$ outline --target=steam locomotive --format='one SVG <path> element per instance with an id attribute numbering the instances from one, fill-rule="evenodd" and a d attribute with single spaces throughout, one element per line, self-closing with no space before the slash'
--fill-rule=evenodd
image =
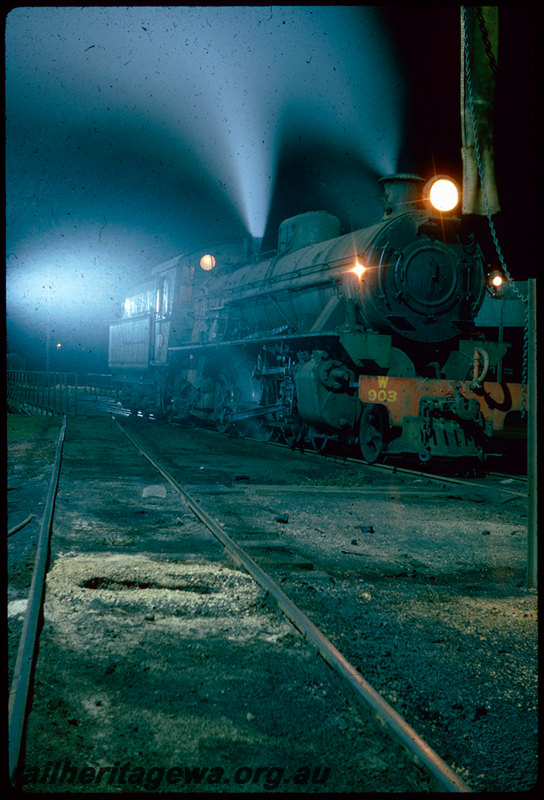
<path id="1" fill-rule="evenodd" d="M 339 219 L 323 210 L 300 214 L 280 223 L 277 253 L 251 255 L 242 243 L 229 242 L 181 255 L 154 268 L 151 281 L 136 288 L 125 302 L 123 317 L 109 327 L 109 368 L 122 385 L 122 403 L 138 412 L 164 415 L 169 420 L 216 426 L 221 431 L 264 440 L 277 436 L 294 445 L 308 443 L 320 451 L 334 442 L 340 448 L 357 447 L 369 463 L 391 454 L 416 454 L 423 463 L 433 457 L 481 457 L 512 414 L 519 416 L 524 401 L 522 384 L 501 379 L 500 370 L 508 344 L 490 339 L 474 324 L 489 286 L 482 251 L 463 219 L 455 215 L 459 194 L 455 183 L 443 175 L 426 182 L 417 175 L 399 174 L 382 177 L 384 217 L 372 226 L 341 235 Z"/>

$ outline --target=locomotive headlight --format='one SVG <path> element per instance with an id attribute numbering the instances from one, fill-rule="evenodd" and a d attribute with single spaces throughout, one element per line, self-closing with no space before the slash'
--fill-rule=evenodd
<path id="1" fill-rule="evenodd" d="M 200 261 L 200 265 L 203 270 L 208 271 L 214 268 L 216 261 L 212 254 L 206 254 L 201 257 Z"/>
<path id="2" fill-rule="evenodd" d="M 430 179 L 424 187 L 423 194 L 424 198 L 430 207 L 440 213 L 447 213 L 451 212 L 457 207 L 460 197 L 460 192 L 457 183 L 447 176 L 439 175 Z"/>

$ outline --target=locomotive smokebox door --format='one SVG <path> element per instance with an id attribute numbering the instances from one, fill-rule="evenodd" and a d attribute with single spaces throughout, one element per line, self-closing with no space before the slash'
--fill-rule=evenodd
<path id="1" fill-rule="evenodd" d="M 418 219 L 418 215 L 406 214 L 393 219 L 375 239 L 368 262 L 378 266 L 368 270 L 361 285 L 361 303 L 366 322 L 377 329 L 389 328 L 407 339 L 420 342 L 444 342 L 459 336 L 480 306 L 483 298 L 483 254 L 472 242 L 460 243 L 454 235 L 453 222 L 450 235 L 448 228 L 444 226 L 446 241 L 437 238 L 439 230 Z"/>

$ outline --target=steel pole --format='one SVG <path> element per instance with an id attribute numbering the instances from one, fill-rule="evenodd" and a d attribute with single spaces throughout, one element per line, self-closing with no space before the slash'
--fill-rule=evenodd
<path id="1" fill-rule="evenodd" d="M 527 393 L 528 401 L 527 448 L 528 504 L 528 541 L 527 564 L 527 584 L 529 588 L 536 588 L 537 584 L 537 394 L 536 390 L 537 378 L 537 362 L 536 358 L 537 342 L 536 297 L 536 279 L 528 279 L 528 311 L 529 319 Z"/>

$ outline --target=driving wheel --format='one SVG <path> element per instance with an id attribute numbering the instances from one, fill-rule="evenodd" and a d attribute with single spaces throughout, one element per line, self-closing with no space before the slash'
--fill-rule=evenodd
<path id="1" fill-rule="evenodd" d="M 383 413 L 379 407 L 375 405 L 367 405 L 364 410 L 360 420 L 359 443 L 361 452 L 365 460 L 370 463 L 374 463 L 379 459 L 383 452 L 385 447 L 386 421 Z"/>

